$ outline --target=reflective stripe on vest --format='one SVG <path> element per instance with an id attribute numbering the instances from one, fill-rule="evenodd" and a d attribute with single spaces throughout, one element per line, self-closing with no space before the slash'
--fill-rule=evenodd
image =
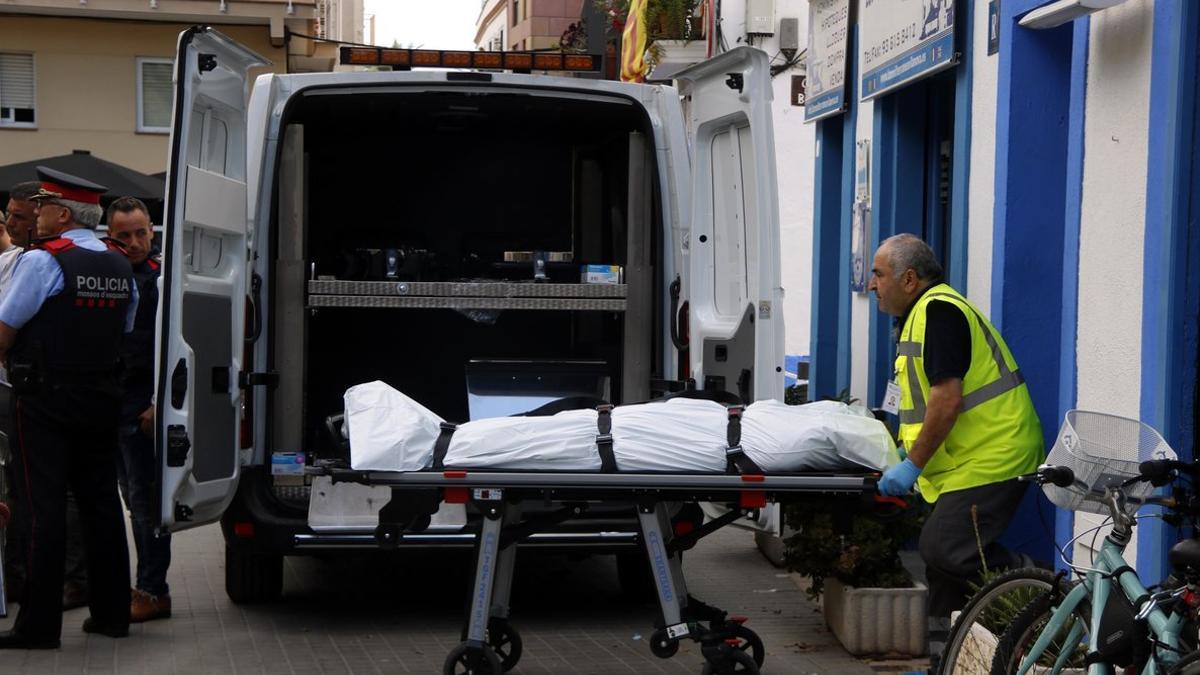
<path id="1" fill-rule="evenodd" d="M 1009 368 L 999 344 L 988 324 L 969 303 L 967 306 L 976 317 L 1000 374 L 998 378 L 963 396 L 961 412 L 965 412 L 1020 386 L 1025 381 L 1018 368 L 1014 370 Z M 906 372 L 913 404 L 912 409 L 903 409 L 899 411 L 900 424 L 918 424 L 923 422 L 926 411 L 924 396 L 916 371 L 915 359 L 921 356 L 923 344 L 912 341 L 901 341 L 898 345 L 898 355 L 906 357 Z M 960 297 L 947 293 L 932 293 L 925 297 L 931 298 L 946 297 L 961 301 Z"/>

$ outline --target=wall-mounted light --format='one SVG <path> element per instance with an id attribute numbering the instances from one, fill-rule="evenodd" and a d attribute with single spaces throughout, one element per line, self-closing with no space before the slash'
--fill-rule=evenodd
<path id="1" fill-rule="evenodd" d="M 292 0 L 289 0 L 287 4 L 286 10 L 286 14 L 290 16 L 295 15 L 295 8 Z"/>
<path id="2" fill-rule="evenodd" d="M 1124 3 L 1125 0 L 1058 0 L 1029 12 L 1018 22 L 1020 26 L 1032 29 L 1048 29 L 1056 27 L 1083 16 Z"/>
<path id="3" fill-rule="evenodd" d="M 220 13 L 228 13 L 228 8 L 226 0 L 220 0 L 219 9 Z"/>
<path id="4" fill-rule="evenodd" d="M 149 0 L 149 5 L 150 9 L 158 9 L 158 0 Z"/>

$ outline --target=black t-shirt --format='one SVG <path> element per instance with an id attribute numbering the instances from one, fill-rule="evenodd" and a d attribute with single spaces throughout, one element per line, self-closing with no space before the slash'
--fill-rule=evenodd
<path id="1" fill-rule="evenodd" d="M 934 299 L 930 301 L 926 309 L 926 325 L 923 352 L 924 368 L 928 382 L 932 385 L 949 378 L 963 379 L 970 365 L 971 357 L 971 342 L 970 331 L 966 316 L 958 307 L 948 302 Z"/>

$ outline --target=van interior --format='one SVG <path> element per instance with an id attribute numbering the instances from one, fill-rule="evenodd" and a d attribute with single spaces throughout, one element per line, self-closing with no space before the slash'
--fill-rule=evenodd
<path id="1" fill-rule="evenodd" d="M 381 379 L 453 423 L 469 420 L 467 370 L 470 362 L 528 363 L 532 378 L 547 363 L 576 362 L 598 370 L 613 404 L 648 399 L 653 378 L 662 378 L 662 232 L 651 128 L 642 107 L 624 99 L 558 92 L 444 85 L 434 90 L 407 87 L 315 90 L 294 97 L 284 117 L 271 243 L 272 280 L 264 286 L 270 298 L 271 369 L 281 376 L 270 403 L 270 447 L 278 451 L 302 449 L 323 458 L 346 454 L 326 430 L 326 417 L 341 412 L 347 387 Z M 623 268 L 619 286 L 582 282 L 582 265 L 614 265 Z M 478 284 L 518 289 L 519 302 L 507 291 L 489 292 Z M 486 303 L 463 300 L 483 295 L 496 297 Z"/>

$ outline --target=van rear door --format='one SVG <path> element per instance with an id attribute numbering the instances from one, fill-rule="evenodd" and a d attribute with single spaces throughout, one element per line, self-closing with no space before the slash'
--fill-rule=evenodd
<path id="1" fill-rule="evenodd" d="M 156 456 L 160 471 L 159 511 L 162 530 L 180 530 L 217 520 L 234 495 L 239 474 L 239 429 L 242 391 L 238 385 L 243 350 L 244 316 L 248 269 L 247 233 L 246 112 L 248 70 L 269 62 L 216 31 L 196 26 L 180 34 L 174 72 L 175 91 L 165 212 L 159 321 Z"/>
<path id="2" fill-rule="evenodd" d="M 747 402 L 768 398 L 783 399 L 783 331 L 776 171 L 771 110 L 772 90 L 768 56 L 759 49 L 740 47 L 686 69 L 675 76 L 685 102 L 692 145 L 691 228 L 686 241 L 687 256 L 691 371 L 700 387 L 734 392 Z M 780 533 L 779 508 L 775 504 L 736 524 L 758 531 Z M 704 504 L 711 517 L 723 507 Z"/>
<path id="3" fill-rule="evenodd" d="M 775 159 L 771 111 L 772 90 L 767 54 L 755 48 L 740 47 L 681 71 L 676 78 L 685 102 L 692 139 L 692 225 L 687 239 L 690 354 L 691 371 L 700 387 L 737 393 L 746 401 L 783 397 L 783 331 L 779 261 L 779 234 Z"/>

